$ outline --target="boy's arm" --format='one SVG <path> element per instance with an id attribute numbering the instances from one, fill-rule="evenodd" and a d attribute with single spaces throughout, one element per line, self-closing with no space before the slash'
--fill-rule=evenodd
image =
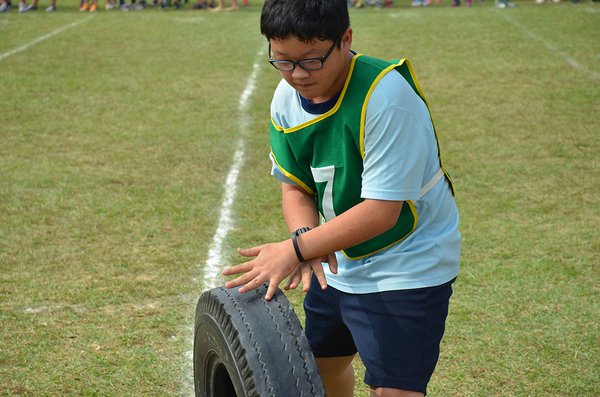
<path id="1" fill-rule="evenodd" d="M 304 189 L 297 185 L 282 183 L 282 206 L 284 217 L 290 233 L 301 228 L 308 227 L 312 229 L 319 225 L 319 217 L 317 205 L 314 196 L 307 193 Z M 325 274 L 322 263 L 328 263 L 330 271 L 337 274 L 337 260 L 333 251 L 324 256 L 309 259 L 299 264 L 289 276 L 287 284 L 285 287 L 286 290 L 297 288 L 301 280 L 303 285 L 303 291 L 307 292 L 310 288 L 313 271 L 322 289 L 327 288 L 327 283 Z"/>
<path id="2" fill-rule="evenodd" d="M 291 185 L 286 183 L 282 183 L 282 204 L 283 214 L 290 233 L 300 228 L 305 227 L 316 228 L 319 224 L 319 217 L 316 202 L 313 196 L 307 193 L 304 189 L 297 185 Z"/>
<path id="3" fill-rule="evenodd" d="M 333 219 L 299 236 L 297 241 L 304 260 L 318 258 L 355 245 L 374 237 L 392 228 L 397 222 L 403 202 L 367 199 Z M 268 281 L 269 287 L 265 297 L 268 301 L 273 295 L 280 282 L 292 273 L 298 264 L 297 257 L 291 239 L 277 243 L 273 243 L 238 251 L 245 256 L 257 256 L 253 260 L 224 270 L 223 275 L 245 274 L 225 284 L 229 288 L 247 284 L 239 290 L 243 293 L 253 289 Z M 318 225 L 318 217 L 313 197 L 290 185 L 284 186 L 283 211 L 290 232 L 302 227 Z"/>

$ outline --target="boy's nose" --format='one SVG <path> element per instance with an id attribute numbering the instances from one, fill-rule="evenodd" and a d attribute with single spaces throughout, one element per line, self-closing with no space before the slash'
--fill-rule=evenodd
<path id="1" fill-rule="evenodd" d="M 296 79 L 296 78 L 299 79 L 306 78 L 309 74 L 309 72 L 296 65 L 296 66 L 292 72 L 292 77 Z"/>

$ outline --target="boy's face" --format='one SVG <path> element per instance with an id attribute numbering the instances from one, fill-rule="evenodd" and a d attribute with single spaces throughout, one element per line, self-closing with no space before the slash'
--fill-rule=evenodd
<path id="1" fill-rule="evenodd" d="M 296 64 L 292 71 L 280 71 L 283 78 L 305 98 L 312 103 L 320 103 L 332 98 L 342 89 L 347 76 L 352 55 L 349 51 L 352 43 L 352 29 L 348 28 L 341 38 L 341 48 L 335 47 L 323 64 L 322 69 L 306 71 Z M 276 60 L 300 61 L 307 59 L 321 58 L 326 55 L 334 43 L 330 41 L 322 41 L 318 40 L 308 43 L 301 41 L 294 37 L 289 37 L 283 40 L 271 40 L 272 57 Z"/>

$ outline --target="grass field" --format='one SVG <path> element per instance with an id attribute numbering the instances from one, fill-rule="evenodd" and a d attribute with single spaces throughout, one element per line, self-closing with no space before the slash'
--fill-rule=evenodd
<path id="1" fill-rule="evenodd" d="M 244 155 L 231 214 L 233 225 L 222 246 L 222 266 L 241 262 L 234 249 L 288 237 L 280 212 L 278 184 L 269 176 L 268 105 L 279 75 L 266 61 L 266 43 L 258 28 L 260 5 L 256 2 L 238 12 L 175 11 L 103 12 L 81 15 L 74 0 L 59 0 L 57 13 L 44 13 L 48 4 L 42 1 L 38 12 L 0 14 L 0 396 L 190 396 L 193 392 L 190 355 L 195 302 L 205 287 L 203 268 L 219 222 L 219 213 L 235 148 L 241 145 Z M 355 51 L 387 59 L 409 57 L 431 106 L 446 165 L 455 182 L 463 236 L 462 269 L 455 290 L 441 357 L 429 390 L 431 396 L 599 396 L 600 387 L 600 2 L 540 4 L 515 0 L 516 8 L 497 10 L 491 1 L 450 9 L 447 0 L 426 8 L 411 8 L 407 0 L 390 9 L 351 10 Z M 245 108 L 239 102 L 255 69 L 255 85 Z M 302 293 L 288 293 L 302 319 Z M 368 396 L 367 387 L 359 382 L 356 396 Z M 357 361 L 359 380 L 363 371 Z"/>

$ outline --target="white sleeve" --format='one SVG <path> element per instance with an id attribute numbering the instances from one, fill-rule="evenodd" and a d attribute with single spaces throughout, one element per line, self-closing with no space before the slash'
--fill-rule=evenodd
<path id="1" fill-rule="evenodd" d="M 288 84 L 283 78 L 276 88 L 271 105 L 271 115 L 276 125 L 286 128 L 290 128 L 305 122 L 311 118 L 315 117 L 315 115 L 311 115 L 303 111 L 300 99 L 295 89 Z M 297 183 L 286 176 L 284 172 L 280 169 L 273 157 L 271 152 L 269 156 L 272 162 L 271 175 L 282 182 L 293 185 L 297 185 Z"/>
<path id="2" fill-rule="evenodd" d="M 432 136 L 435 137 L 428 109 L 424 102 L 413 90 L 403 77 L 398 73 L 391 71 L 383 77 L 374 90 L 367 107 L 364 142 L 365 146 L 364 168 L 362 176 L 363 181 L 361 197 L 374 199 L 398 201 L 419 199 L 426 169 L 432 153 L 437 153 L 437 145 L 432 149 Z"/>
<path id="3" fill-rule="evenodd" d="M 286 183 L 292 185 L 298 185 L 296 182 L 286 176 L 276 163 L 272 153 L 270 153 L 269 156 L 272 162 L 272 164 L 271 175 L 281 182 Z"/>

